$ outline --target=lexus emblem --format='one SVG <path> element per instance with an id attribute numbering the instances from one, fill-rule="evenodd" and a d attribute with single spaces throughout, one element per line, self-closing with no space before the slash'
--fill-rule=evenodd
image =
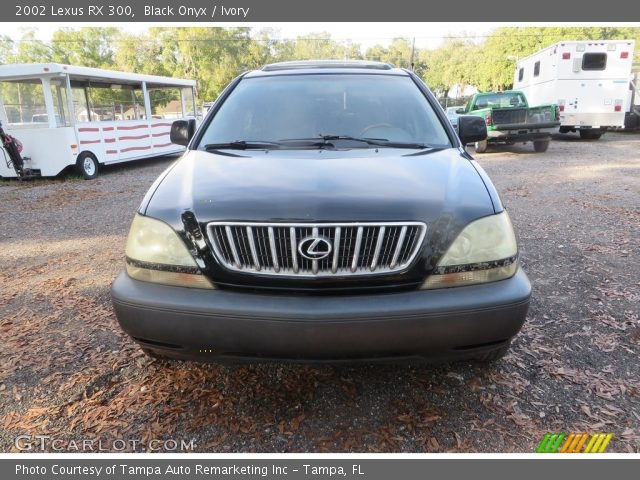
<path id="1" fill-rule="evenodd" d="M 308 236 L 301 240 L 298 245 L 298 252 L 305 258 L 312 260 L 319 260 L 328 257 L 332 251 L 332 244 L 330 240 L 322 236 Z"/>

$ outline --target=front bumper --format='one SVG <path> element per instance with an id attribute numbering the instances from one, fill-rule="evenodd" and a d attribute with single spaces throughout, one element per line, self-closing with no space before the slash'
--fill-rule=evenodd
<path id="1" fill-rule="evenodd" d="M 221 290 L 204 290 L 165 286 L 133 280 L 123 271 L 111 286 L 115 313 L 122 328 L 142 346 L 173 358 L 207 361 L 240 360 L 346 361 L 363 360 L 398 360 L 406 358 L 455 359 L 472 357 L 480 353 L 507 344 L 524 323 L 529 304 L 531 286 L 524 272 L 520 268 L 514 277 L 494 283 L 446 289 L 350 296 L 291 296 Z"/>

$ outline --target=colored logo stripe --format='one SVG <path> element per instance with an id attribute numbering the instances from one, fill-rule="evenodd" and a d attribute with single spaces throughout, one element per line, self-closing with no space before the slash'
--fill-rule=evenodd
<path id="1" fill-rule="evenodd" d="M 610 433 L 599 433 L 591 435 L 587 433 L 572 433 L 568 434 L 562 433 L 546 433 L 535 452 L 540 453 L 603 453 L 614 435 Z"/>
<path id="2" fill-rule="evenodd" d="M 559 447 L 562 441 L 565 437 L 565 433 L 553 433 L 555 434 L 547 433 L 544 437 L 539 446 L 536 453 L 555 453 Z"/>
<path id="3" fill-rule="evenodd" d="M 606 434 L 602 433 L 593 435 L 587 446 L 584 451 L 584 453 L 603 453 L 606 448 L 612 437 L 612 434 Z"/>

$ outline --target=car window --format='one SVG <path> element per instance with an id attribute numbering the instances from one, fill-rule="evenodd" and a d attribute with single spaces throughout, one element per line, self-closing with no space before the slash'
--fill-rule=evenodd
<path id="1" fill-rule="evenodd" d="M 296 74 L 249 78 L 242 79 L 222 105 L 209 124 L 199 145 L 223 143 L 241 140 L 276 142 L 285 139 L 315 138 L 321 135 L 339 135 L 383 139 L 393 142 L 417 142 L 437 146 L 451 146 L 444 127 L 426 98 L 410 77 L 389 75 L 345 74 Z"/>
<path id="2" fill-rule="evenodd" d="M 479 96 L 476 101 L 475 108 L 498 108 L 521 107 L 526 105 L 524 97 L 520 92 L 513 92 L 509 93 L 499 93 Z"/>

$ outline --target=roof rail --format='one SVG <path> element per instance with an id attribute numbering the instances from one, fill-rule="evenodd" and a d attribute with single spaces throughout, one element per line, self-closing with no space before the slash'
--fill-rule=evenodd
<path id="1" fill-rule="evenodd" d="M 261 71 L 276 71 L 302 69 L 331 68 L 373 69 L 376 70 L 390 70 L 394 67 L 391 64 L 380 62 L 361 60 L 308 60 L 306 61 L 291 61 L 269 64 L 262 67 Z"/>

